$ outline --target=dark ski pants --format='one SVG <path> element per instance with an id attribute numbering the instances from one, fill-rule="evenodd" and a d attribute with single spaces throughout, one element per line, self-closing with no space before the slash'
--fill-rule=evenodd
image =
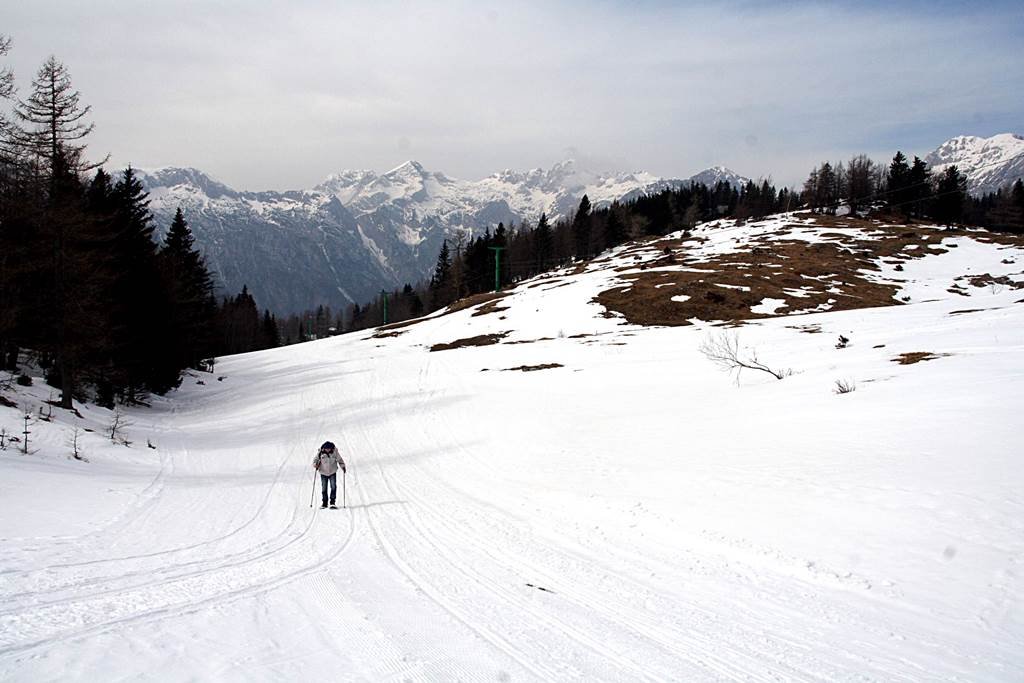
<path id="1" fill-rule="evenodd" d="M 322 502 L 323 506 L 331 505 L 335 505 L 336 500 L 337 478 L 336 473 L 329 475 L 320 474 L 321 480 Z M 330 498 L 328 502 L 328 483 L 330 486 Z"/>

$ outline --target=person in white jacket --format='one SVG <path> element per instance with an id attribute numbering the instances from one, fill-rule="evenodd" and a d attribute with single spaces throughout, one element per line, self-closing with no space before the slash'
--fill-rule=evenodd
<path id="1" fill-rule="evenodd" d="M 327 441 L 322 445 L 313 461 L 313 466 L 320 474 L 321 481 L 322 503 L 321 509 L 327 508 L 329 503 L 330 509 L 336 509 L 337 472 L 340 468 L 343 473 L 347 472 L 345 463 L 333 442 Z"/>

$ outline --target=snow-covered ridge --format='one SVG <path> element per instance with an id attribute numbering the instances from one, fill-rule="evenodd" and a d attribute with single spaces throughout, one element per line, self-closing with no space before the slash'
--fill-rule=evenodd
<path id="1" fill-rule="evenodd" d="M 979 195 L 992 192 L 1011 184 L 1024 176 L 1024 137 L 1009 132 L 986 138 L 971 136 L 958 136 L 947 141 L 925 157 L 925 161 L 932 167 L 933 172 L 938 173 L 954 163 L 968 179 L 968 190 L 973 194 Z"/>

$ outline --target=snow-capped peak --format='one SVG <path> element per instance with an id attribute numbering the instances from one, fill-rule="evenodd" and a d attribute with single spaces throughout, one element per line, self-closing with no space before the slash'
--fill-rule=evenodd
<path id="1" fill-rule="evenodd" d="M 925 157 L 925 161 L 932 167 L 933 172 L 940 173 L 947 167 L 954 164 L 968 179 L 968 190 L 976 195 L 995 191 L 1024 176 L 1024 137 L 1011 133 L 1003 133 L 986 138 L 974 136 L 957 136 L 947 141 Z"/>
<path id="2" fill-rule="evenodd" d="M 159 167 L 151 169 L 134 168 L 137 175 L 142 178 L 147 185 L 153 186 L 168 187 L 182 186 L 191 187 L 210 198 L 218 198 L 224 196 L 236 196 L 238 193 L 227 185 L 201 170 L 191 167 Z"/>
<path id="3" fill-rule="evenodd" d="M 384 174 L 384 176 L 397 176 L 420 175 L 424 174 L 424 168 L 419 162 L 412 160 L 407 160 Z"/>
<path id="4" fill-rule="evenodd" d="M 724 182 L 735 187 L 743 186 L 750 180 L 739 174 L 724 166 L 719 165 L 708 168 L 696 174 L 689 179 L 690 184 L 698 184 L 702 183 L 709 187 L 713 187 L 719 183 Z"/>

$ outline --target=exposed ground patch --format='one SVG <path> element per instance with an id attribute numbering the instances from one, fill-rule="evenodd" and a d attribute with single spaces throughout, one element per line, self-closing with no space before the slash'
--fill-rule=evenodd
<path id="1" fill-rule="evenodd" d="M 435 344 L 430 347 L 430 352 L 449 350 L 474 346 L 483 346 L 496 344 L 509 333 L 508 331 L 500 333 L 479 335 L 456 340 L 452 342 Z"/>
<path id="2" fill-rule="evenodd" d="M 531 365 L 525 365 L 509 368 L 503 368 L 499 370 L 503 372 L 514 371 L 530 372 L 535 371 L 565 367 L 559 363 L 545 363 L 547 364 Z"/>
<path id="3" fill-rule="evenodd" d="M 966 278 L 971 285 L 975 287 L 1005 287 L 1013 289 L 1024 289 L 1024 282 L 1018 282 L 1005 275 L 996 277 L 988 273 L 970 276 L 962 276 L 957 280 Z"/>
<path id="4" fill-rule="evenodd" d="M 948 353 L 920 352 L 911 352 L 903 353 L 891 360 L 902 365 L 907 365 L 953 355 Z"/>
<path id="5" fill-rule="evenodd" d="M 695 319 L 706 321 L 738 321 L 804 313 L 899 305 L 897 284 L 876 281 L 870 276 L 880 271 L 878 262 L 897 263 L 947 252 L 952 245 L 943 241 L 950 237 L 966 237 L 1024 247 L 1024 241 L 1017 237 L 960 230 L 945 230 L 929 226 L 892 226 L 869 220 L 800 214 L 776 231 L 753 236 L 731 253 L 707 255 L 692 238 L 663 239 L 635 245 L 616 256 L 628 262 L 617 269 L 622 275 L 620 283 L 596 296 L 595 301 L 635 325 L 688 325 Z M 975 286 L 999 285 L 1024 287 L 1003 276 L 980 275 L 970 281 Z M 848 230 L 816 232 L 811 241 L 800 239 L 800 231 L 819 231 L 822 227 Z M 722 227 L 724 235 L 736 228 Z M 628 265 L 630 259 L 647 262 Z"/>

